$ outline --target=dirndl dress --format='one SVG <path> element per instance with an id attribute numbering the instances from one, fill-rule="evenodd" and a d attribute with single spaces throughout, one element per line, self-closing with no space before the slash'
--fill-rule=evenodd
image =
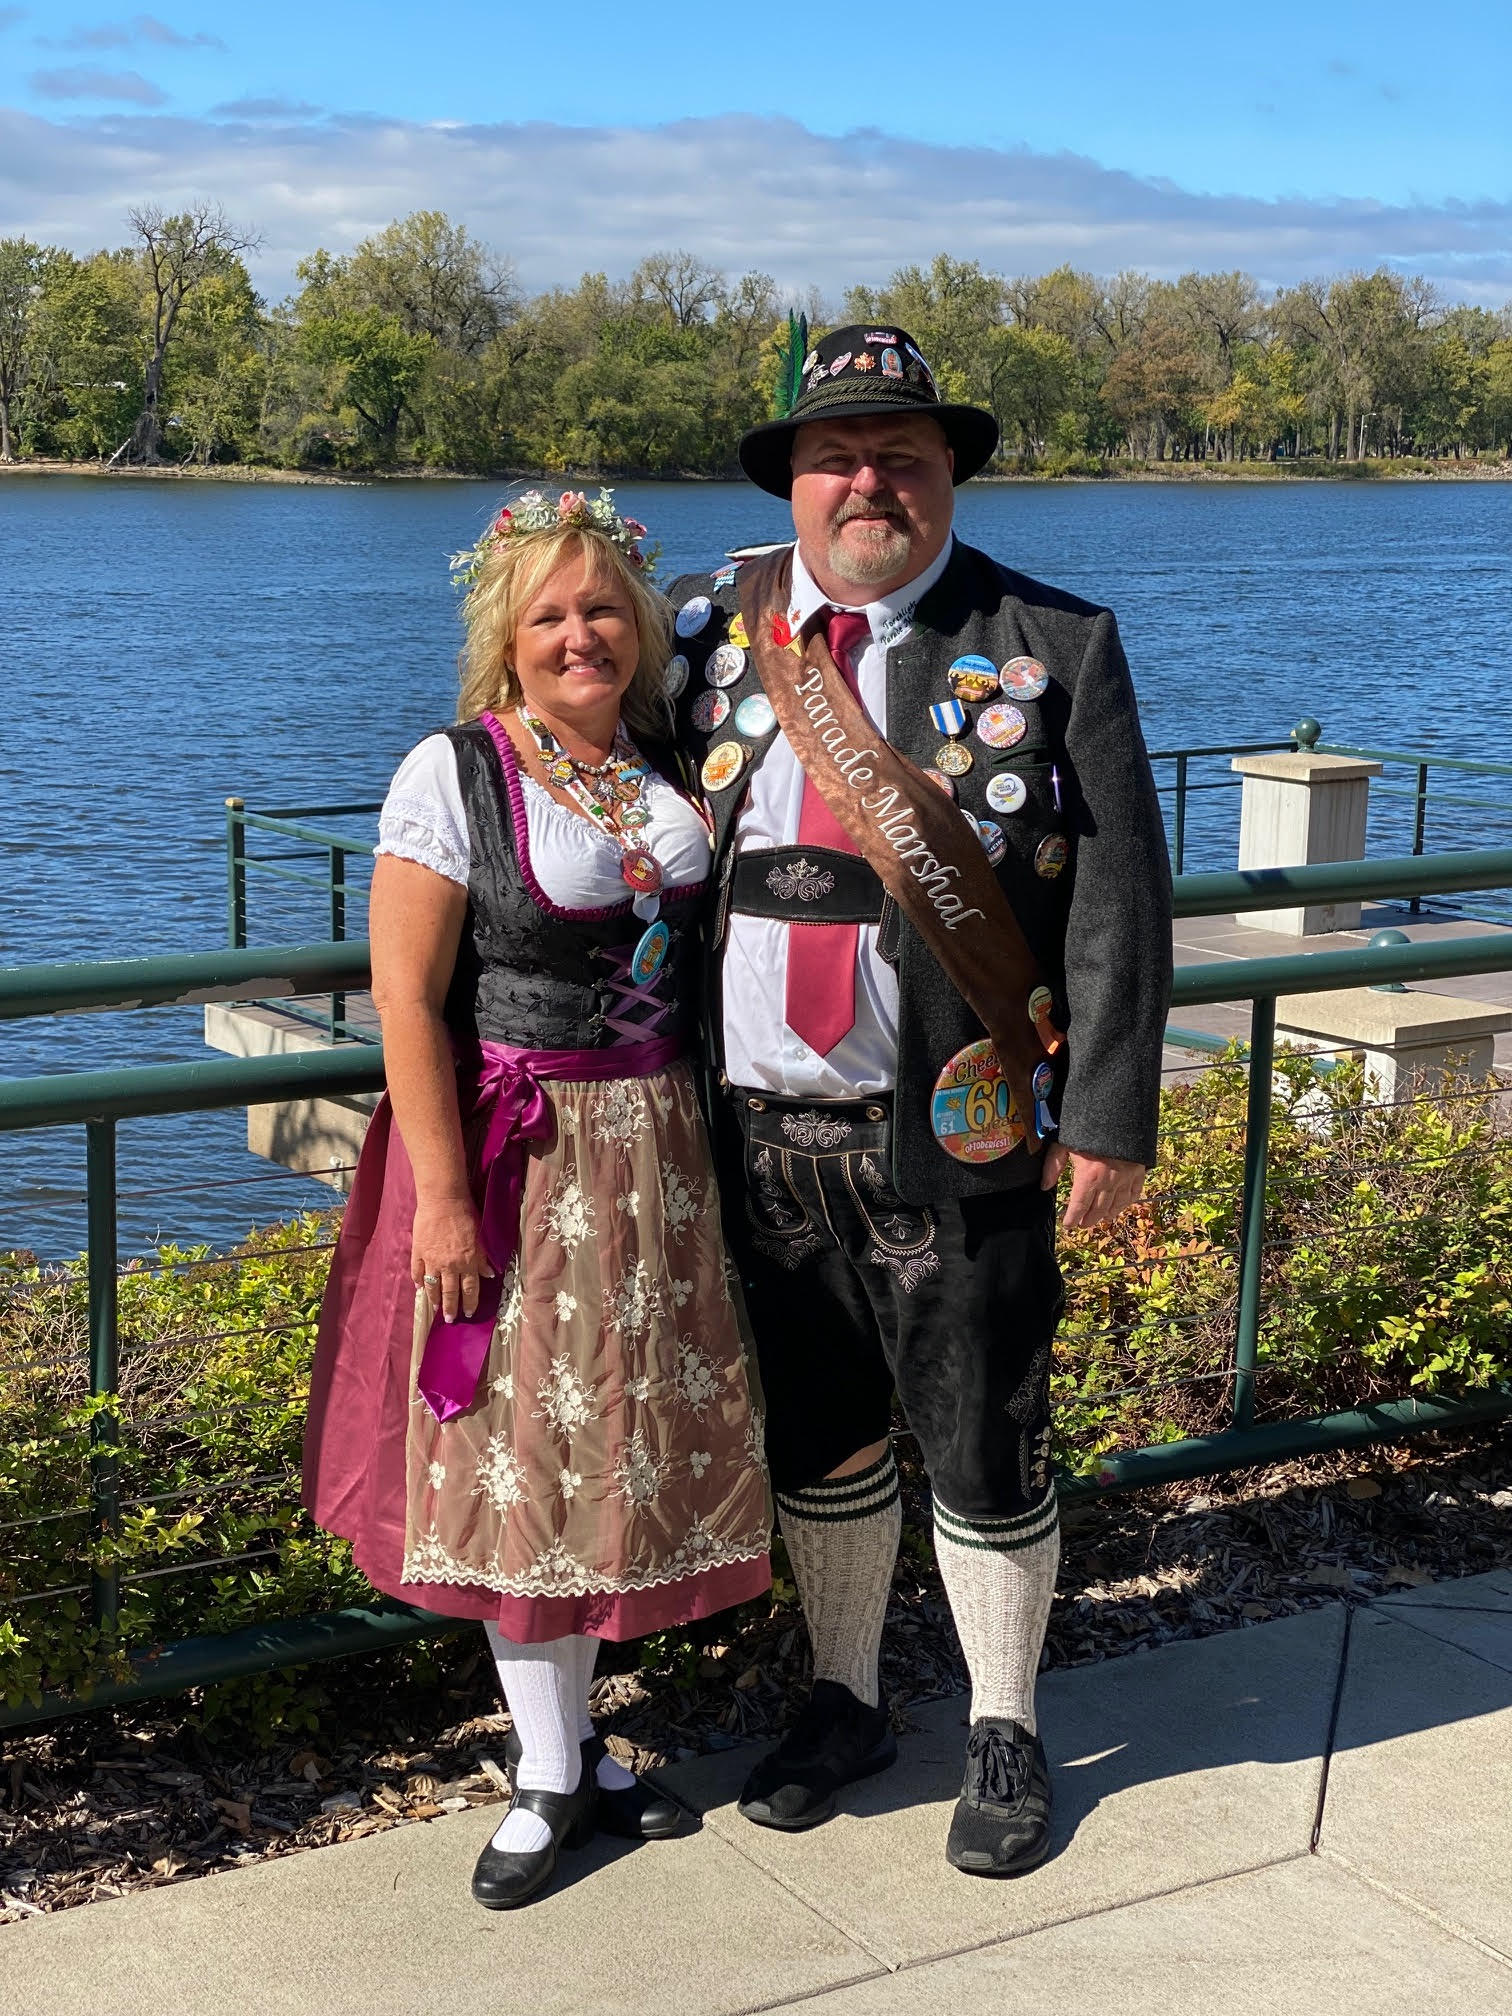
<path id="1" fill-rule="evenodd" d="M 452 1405 L 436 1403 L 431 1308 L 409 1275 L 415 1180 L 386 1095 L 365 1139 L 322 1306 L 305 1449 L 304 1503 L 319 1525 L 350 1540 L 355 1561 L 377 1589 L 440 1614 L 490 1620 L 518 1643 L 582 1633 L 620 1640 L 684 1624 L 758 1595 L 770 1585 L 770 1516 L 760 1413 L 723 1242 L 710 1152 L 689 1066 L 667 1039 L 578 1054 L 484 1043 L 464 1052 L 458 1072 L 466 1148 L 488 1248 L 490 1215 L 505 1198 L 511 1254 L 498 1286 L 497 1315 L 482 1328 L 477 1373 Z"/>

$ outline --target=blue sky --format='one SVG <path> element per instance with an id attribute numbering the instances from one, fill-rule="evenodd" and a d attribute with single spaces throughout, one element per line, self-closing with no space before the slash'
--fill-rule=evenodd
<path id="1" fill-rule="evenodd" d="M 516 261 L 527 285 L 572 279 L 588 265 L 623 271 L 649 246 L 685 245 L 731 267 L 759 264 L 789 286 L 830 290 L 940 248 L 1022 272 L 1069 260 L 1099 270 L 1243 264 L 1271 281 L 1384 259 L 1430 273 L 1446 292 L 1499 301 L 1512 295 L 1512 128 L 1499 101 L 1512 64 L 1512 4 L 1459 0 L 1449 9 L 1277 0 L 1267 7 L 958 4 L 909 8 L 879 0 L 722 14 L 706 5 L 385 4 L 385 0 L 267 0 L 254 11 L 184 7 L 153 15 L 0 4 L 0 228 L 83 246 L 119 238 L 125 204 L 211 193 L 264 232 L 259 279 L 278 292 L 300 253 L 318 241 L 339 250 L 398 211 L 434 204 L 464 218 Z"/>

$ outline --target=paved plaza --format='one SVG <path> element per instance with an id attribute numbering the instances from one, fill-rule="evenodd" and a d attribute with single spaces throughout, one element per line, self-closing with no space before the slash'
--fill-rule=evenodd
<path id="1" fill-rule="evenodd" d="M 1347 1613 L 1342 1606 L 1045 1676 L 1039 1698 L 1058 1791 L 1055 1854 L 1038 1872 L 1006 1884 L 959 1876 L 941 1854 L 964 1747 L 966 1702 L 955 1698 L 914 1711 L 894 1769 L 845 1793 L 835 1820 L 802 1836 L 779 1836 L 742 1822 L 731 1803 L 754 1752 L 734 1751 L 671 1768 L 663 1778 L 690 1811 L 679 1839 L 633 1847 L 603 1839 L 565 1860 L 555 1891 L 518 1914 L 485 1915 L 467 1896 L 471 1864 L 499 1817 L 490 1807 L 0 1930 L 0 2006 L 8 2016 L 203 2016 L 217 2009 L 298 2016 L 731 2016 L 801 2007 L 805 2016 L 1060 2016 L 1075 2008 L 1170 2016 L 1512 2016 L 1512 1571 L 1389 1595 Z"/>

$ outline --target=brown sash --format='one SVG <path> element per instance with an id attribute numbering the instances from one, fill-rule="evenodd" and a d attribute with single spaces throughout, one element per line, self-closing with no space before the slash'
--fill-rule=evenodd
<path id="1" fill-rule="evenodd" d="M 791 574 L 791 549 L 748 562 L 739 572 L 741 608 L 754 662 L 774 712 L 804 771 L 991 1037 L 1032 1153 L 1041 1143 L 1031 1078 L 1044 1050 L 1027 1002 L 1040 977 L 1032 951 L 983 850 L 952 801 L 922 771 L 879 736 L 829 652 L 821 625 L 803 646 L 797 638 L 784 645 Z"/>

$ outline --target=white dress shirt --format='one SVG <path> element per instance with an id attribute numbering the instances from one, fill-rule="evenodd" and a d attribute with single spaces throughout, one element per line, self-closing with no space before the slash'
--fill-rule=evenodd
<path id="1" fill-rule="evenodd" d="M 731 1084 L 797 1098 L 846 1099 L 892 1088 L 896 1069 L 898 992 L 895 973 L 877 954 L 877 925 L 859 927 L 853 1028 L 823 1057 L 785 1025 L 788 923 L 732 914 L 728 921 L 722 971 L 725 1072 Z M 887 733 L 886 654 L 910 633 L 914 608 L 945 570 L 952 549 L 949 544 L 925 572 L 883 598 L 863 605 L 832 605 L 794 550 L 789 618 L 795 633 L 820 610 L 832 606 L 864 607 L 872 636 L 855 665 L 861 706 L 880 735 Z M 798 837 L 805 774 L 785 736 L 779 733 L 754 774 L 748 798 L 735 823 L 735 850 L 793 845 Z"/>

